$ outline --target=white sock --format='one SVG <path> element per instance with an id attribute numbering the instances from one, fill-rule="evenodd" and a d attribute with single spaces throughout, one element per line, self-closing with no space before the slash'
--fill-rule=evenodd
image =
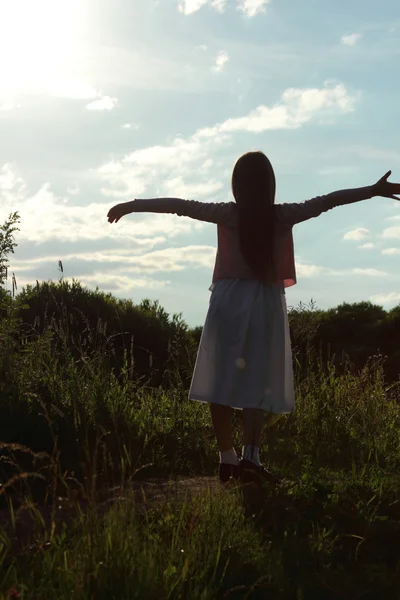
<path id="1" fill-rule="evenodd" d="M 249 460 L 258 466 L 261 466 L 259 454 L 259 448 L 252 445 L 246 445 L 242 447 L 242 455 L 243 459 Z"/>
<path id="2" fill-rule="evenodd" d="M 239 460 L 237 456 L 236 452 L 234 448 L 230 450 L 225 452 L 220 452 L 220 462 L 232 465 L 237 465 L 239 464 Z"/>

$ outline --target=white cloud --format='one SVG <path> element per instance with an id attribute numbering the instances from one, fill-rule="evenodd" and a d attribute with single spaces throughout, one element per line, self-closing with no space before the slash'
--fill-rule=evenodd
<path id="1" fill-rule="evenodd" d="M 184 270 L 189 265 L 195 268 L 204 267 L 212 269 L 215 261 L 216 248 L 211 246 L 198 246 L 197 245 L 182 247 L 171 247 L 155 251 L 139 256 L 132 262 L 128 268 L 120 267 L 123 272 L 144 272 L 153 273 L 161 271 L 165 272 L 180 271 Z"/>
<path id="2" fill-rule="evenodd" d="M 0 208 L 3 208 L 9 212 L 12 210 L 18 210 L 18 205 L 24 200 L 26 192 L 26 186 L 24 181 L 17 172 L 15 165 L 6 162 L 0 169 Z"/>
<path id="3" fill-rule="evenodd" d="M 188 15 L 198 11 L 203 5 L 207 4 L 208 0 L 184 0 L 183 2 L 179 3 L 178 8 L 183 14 Z"/>
<path id="4" fill-rule="evenodd" d="M 370 235 L 370 231 L 368 229 L 362 228 L 357 228 L 355 229 L 350 231 L 346 233 L 343 237 L 344 240 L 355 240 L 357 241 L 363 239 L 368 236 Z"/>
<path id="5" fill-rule="evenodd" d="M 370 268 L 354 268 L 350 270 L 350 272 L 357 275 L 376 277 L 385 277 L 389 274 L 386 272 L 378 269 Z"/>
<path id="6" fill-rule="evenodd" d="M 36 270 L 38 265 L 49 264 L 57 264 L 59 259 L 62 258 L 64 269 L 68 271 L 68 262 L 79 261 L 83 263 L 98 264 L 103 265 L 103 271 L 107 273 L 107 267 L 112 267 L 112 274 L 120 274 L 134 273 L 141 276 L 163 272 L 177 272 L 182 271 L 189 266 L 193 268 L 212 268 L 215 260 L 216 248 L 212 246 L 196 245 L 180 247 L 170 247 L 159 250 L 149 251 L 154 244 L 154 238 L 145 240 L 136 250 L 129 249 L 121 249 L 103 250 L 92 252 L 63 253 L 62 256 L 41 256 L 30 259 L 18 259 L 13 257 L 11 261 L 13 270 L 18 273 Z M 165 241 L 165 238 L 158 238 L 158 243 Z"/>
<path id="7" fill-rule="evenodd" d="M 238 8 L 243 12 L 249 17 L 253 17 L 260 13 L 265 12 L 267 6 L 271 0 L 238 0 Z"/>
<path id="8" fill-rule="evenodd" d="M 341 41 L 342 45 L 354 46 L 359 42 L 362 37 L 363 36 L 359 33 L 353 33 L 351 34 L 342 36 Z"/>
<path id="9" fill-rule="evenodd" d="M 126 123 L 122 125 L 122 128 L 126 130 L 132 130 L 136 131 L 140 129 L 140 125 L 137 123 Z"/>
<path id="10" fill-rule="evenodd" d="M 73 275 L 73 278 L 79 280 L 82 285 L 92 289 L 99 288 L 105 292 L 109 292 L 124 297 L 128 297 L 137 294 L 137 289 L 155 290 L 165 288 L 171 285 L 171 282 L 167 280 L 162 280 L 144 276 L 140 277 L 135 277 L 131 275 L 115 274 L 115 272 L 110 272 L 99 270 L 91 274 L 79 274 Z M 24 286 L 31 285 L 35 285 L 37 279 L 34 275 L 31 277 L 22 274 L 16 275 L 19 290 Z M 64 276 L 64 280 L 72 282 L 72 278 Z M 11 269 L 17 273 L 16 268 Z"/>
<path id="11" fill-rule="evenodd" d="M 204 6 L 208 4 L 216 11 L 222 13 L 225 9 L 227 4 L 227 0 L 184 0 L 178 4 L 178 8 L 183 14 L 188 15 L 192 14 L 200 10 Z"/>
<path id="12" fill-rule="evenodd" d="M 89 110 L 96 110 L 101 111 L 105 110 L 109 111 L 114 109 L 117 104 L 118 100 L 116 98 L 108 96 L 104 96 L 88 104 L 86 107 Z"/>
<path id="13" fill-rule="evenodd" d="M 268 130 L 297 128 L 314 118 L 326 114 L 339 112 L 346 113 L 354 110 L 355 98 L 350 96 L 343 84 L 338 84 L 333 87 L 326 84 L 324 88 L 311 88 L 307 89 L 289 88 L 281 95 L 281 101 L 270 108 L 264 105 L 260 106 L 244 117 L 229 119 L 220 125 L 214 128 L 214 134 L 218 131 L 226 132 L 243 131 L 258 133 Z"/>
<path id="14" fill-rule="evenodd" d="M 181 176 L 180 176 L 167 180 L 164 184 L 164 188 L 170 195 L 172 194 L 176 197 L 191 199 L 198 197 L 202 197 L 211 196 L 217 192 L 223 187 L 222 183 L 215 180 L 210 180 L 203 183 L 191 184 L 186 184 Z"/>
<path id="15" fill-rule="evenodd" d="M 86 105 L 87 110 L 110 110 L 114 109 L 118 102 L 117 98 L 111 97 L 103 94 L 93 86 L 87 82 L 83 80 L 68 79 L 64 78 L 52 84 L 49 92 L 52 96 L 66 98 L 74 100 L 91 100 L 93 101 Z"/>
<path id="16" fill-rule="evenodd" d="M 197 130 L 193 135 L 186 138 L 176 137 L 169 145 L 148 147 L 133 152 L 120 159 L 114 159 L 100 167 L 96 172 L 105 183 L 101 191 L 105 195 L 118 198 L 139 197 L 151 187 L 151 197 L 173 191 L 169 183 L 160 185 L 160 180 L 175 181 L 180 189 L 187 190 L 190 195 L 196 190 L 199 197 L 206 197 L 222 187 L 221 182 L 210 178 L 210 166 L 217 167 L 219 173 L 224 174 L 225 164 L 213 164 L 210 159 L 220 147 L 231 144 L 233 133 L 243 131 L 257 133 L 271 129 L 298 128 L 328 111 L 340 114 L 353 109 L 353 99 L 341 83 L 333 87 L 326 84 L 322 89 L 289 89 L 283 93 L 280 102 L 271 107 L 261 106 L 247 115 Z M 190 178 L 190 186 L 185 183 L 186 178 Z"/>
<path id="17" fill-rule="evenodd" d="M 214 8 L 217 12 L 222 13 L 223 13 L 227 5 L 228 0 L 212 0 L 211 3 L 212 8 Z"/>
<path id="18" fill-rule="evenodd" d="M 354 275 L 370 277 L 386 277 L 388 273 L 379 269 L 369 268 L 359 268 L 337 269 L 315 265 L 307 264 L 297 260 L 296 265 L 296 269 L 299 277 L 310 278 L 320 276 L 350 276 Z"/>
<path id="19" fill-rule="evenodd" d="M 258 131 L 268 128 L 299 126 L 318 115 L 327 103 L 331 107 L 336 101 L 336 110 L 341 114 L 347 105 L 342 102 L 343 93 L 326 87 L 321 90 L 314 90 L 310 97 L 309 90 L 295 90 L 283 94 L 280 104 L 265 110 L 271 112 L 267 121 L 260 121 L 255 128 L 252 115 L 238 120 L 224 122 L 212 127 L 200 129 L 188 138 L 175 138 L 170 145 L 149 147 L 131 153 L 119 160 L 115 159 L 91 174 L 105 181 L 103 192 L 111 197 L 126 198 L 139 196 L 151 186 L 152 195 L 178 195 L 208 199 L 223 188 L 223 182 L 211 178 L 212 168 L 223 175 L 226 164 L 211 159 L 217 149 L 231 143 L 233 131 Z M 13 165 L 7 164 L 0 169 L 0 209 L 7 214 L 14 210 L 19 210 L 22 220 L 19 238 L 37 244 L 53 240 L 71 242 L 110 239 L 126 241 L 144 238 L 173 236 L 183 232 L 193 231 L 194 223 L 188 219 L 178 219 L 172 215 L 137 215 L 123 219 L 117 226 L 111 225 L 105 220 L 110 203 L 92 202 L 85 206 L 71 204 L 70 197 L 63 198 L 53 192 L 49 184 L 42 185 L 34 194 L 28 193 L 24 182 Z M 74 182 L 74 187 L 68 191 L 73 194 L 78 190 L 79 182 Z M 321 94 L 323 100 L 315 101 Z M 165 180 L 161 188 L 159 180 Z M 280 119 L 274 120 L 277 113 Z"/>
<path id="20" fill-rule="evenodd" d="M 391 247 L 393 248 L 388 248 L 384 249 L 381 251 L 382 255 L 399 255 L 400 253 L 400 248 Z"/>
<path id="21" fill-rule="evenodd" d="M 68 195 L 73 196 L 78 195 L 80 192 L 80 188 L 78 184 L 75 184 L 75 185 L 68 187 L 67 190 Z"/>
<path id="22" fill-rule="evenodd" d="M 152 279 L 147 277 L 141 278 L 135 278 L 125 275 L 117 275 L 114 273 L 110 273 L 98 271 L 90 275 L 78 275 L 74 278 L 77 279 L 85 286 L 92 288 L 99 287 L 102 291 L 129 295 L 136 290 L 145 288 L 150 289 L 157 289 L 164 288 L 170 285 L 170 281 Z"/>
<path id="23" fill-rule="evenodd" d="M 10 266 L 12 271 L 16 273 L 19 287 L 34 283 L 36 278 L 34 273 L 39 265 L 58 264 L 58 259 L 63 259 L 64 272 L 68 273 L 69 267 L 69 261 L 94 264 L 95 268 L 94 272 L 89 274 L 79 274 L 79 268 L 75 267 L 74 278 L 79 280 L 82 284 L 92 288 L 97 286 L 104 291 L 121 294 L 131 295 L 137 288 L 158 289 L 170 286 L 170 281 L 164 279 L 160 280 L 153 277 L 158 273 L 174 273 L 181 272 L 187 268 L 204 268 L 211 269 L 215 260 L 216 248 L 211 246 L 192 246 L 169 248 L 139 254 L 144 248 L 138 248 L 136 254 L 130 249 L 117 249 L 83 253 L 66 253 L 62 255 L 37 257 L 32 259 L 18 260 L 15 256 L 11 257 Z M 149 245 L 155 240 L 148 240 Z M 27 275 L 33 271 L 32 276 Z M 97 268 L 100 263 L 101 267 Z"/>
<path id="24" fill-rule="evenodd" d="M 118 271 L 136 270 L 140 272 L 153 272 L 159 270 L 160 261 L 166 270 L 178 270 L 175 265 L 189 263 L 195 266 L 210 266 L 212 258 L 215 258 L 216 248 L 212 246 L 200 245 L 193 245 L 181 247 L 169 247 L 159 250 L 152 250 L 153 245 L 165 242 L 165 237 L 137 239 L 138 248 L 118 248 L 88 252 L 74 252 L 64 253 L 62 258 L 66 264 L 70 261 L 78 261 L 115 265 Z M 41 263 L 50 263 L 58 261 L 60 257 L 55 255 L 51 256 L 46 255 L 27 259 L 15 259 L 15 265 L 18 270 L 28 269 L 32 265 L 36 266 Z"/>
<path id="25" fill-rule="evenodd" d="M 382 238 L 387 239 L 400 239 L 400 226 L 396 226 L 394 227 L 390 227 L 385 229 L 382 234 Z"/>
<path id="26" fill-rule="evenodd" d="M 296 272 L 300 278 L 310 278 L 318 276 L 324 274 L 325 268 L 320 266 L 314 265 L 305 264 L 298 261 L 296 264 Z"/>
<path id="27" fill-rule="evenodd" d="M 398 292 L 390 292 L 392 293 L 374 295 L 370 297 L 370 301 L 379 304 L 384 305 L 396 303 L 400 302 L 400 293 Z"/>
<path id="28" fill-rule="evenodd" d="M 228 4 L 228 0 L 184 0 L 178 3 L 178 7 L 179 11 L 186 15 L 192 14 L 198 11 L 203 7 L 207 5 L 220 13 L 224 12 Z M 268 4 L 272 1 L 270 0 L 237 0 L 237 5 L 239 10 L 249 17 L 253 17 L 260 13 L 264 13 Z"/>
<path id="29" fill-rule="evenodd" d="M 0 170 L 0 223 L 10 212 L 19 211 L 21 218 L 20 231 L 18 235 L 18 239 L 40 244 L 48 241 L 55 240 L 62 242 L 76 242 L 80 240 L 91 241 L 105 239 L 112 239 L 129 242 L 133 239 L 142 238 L 173 236 L 190 231 L 193 227 L 193 222 L 189 219 L 177 219 L 172 215 L 135 215 L 135 218 L 128 216 L 123 219 L 116 225 L 108 223 L 106 216 L 110 207 L 110 203 L 93 202 L 84 206 L 70 204 L 69 199 L 55 195 L 48 183 L 44 184 L 35 194 L 29 196 L 24 182 L 12 165 L 6 164 Z"/>
<path id="30" fill-rule="evenodd" d="M 220 51 L 217 55 L 213 69 L 213 70 L 217 72 L 221 72 L 229 60 L 229 57 L 226 51 Z"/>
<path id="31" fill-rule="evenodd" d="M 106 183 L 101 191 L 105 195 L 118 198 L 139 197 L 151 186 L 152 190 L 151 195 L 169 195 L 178 196 L 178 191 L 171 188 L 173 180 L 184 197 L 191 195 L 196 191 L 198 197 L 207 196 L 223 186 L 210 177 L 210 170 L 213 164 L 209 158 L 210 154 L 227 141 L 226 136 L 221 135 L 216 139 L 202 135 L 200 131 L 187 139 L 177 138 L 168 146 L 155 146 L 142 149 L 132 152 L 119 161 L 115 160 L 100 167 L 97 172 Z M 190 186 L 184 182 L 186 178 L 190 178 Z M 164 181 L 160 187 L 159 179 Z"/>
<path id="32" fill-rule="evenodd" d="M 368 243 L 360 244 L 359 249 L 368 250 L 376 248 L 376 244 L 370 242 Z"/>

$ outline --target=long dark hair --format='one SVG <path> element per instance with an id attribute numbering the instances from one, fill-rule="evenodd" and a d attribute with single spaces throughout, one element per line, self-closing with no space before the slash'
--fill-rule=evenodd
<path id="1" fill-rule="evenodd" d="M 269 159 L 260 151 L 246 153 L 238 159 L 233 170 L 232 179 L 232 191 L 239 210 L 239 230 L 241 251 L 245 260 L 259 280 L 266 281 L 269 274 L 274 274 L 274 259 L 273 255 L 274 239 L 274 227 L 273 210 L 276 188 L 275 175 Z"/>

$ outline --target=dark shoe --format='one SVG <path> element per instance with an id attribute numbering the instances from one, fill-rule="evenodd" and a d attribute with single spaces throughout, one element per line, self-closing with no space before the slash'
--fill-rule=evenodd
<path id="1" fill-rule="evenodd" d="M 224 484 L 229 482 L 231 480 L 237 480 L 239 477 L 239 465 L 233 465 L 225 463 L 220 463 L 219 468 L 219 476 L 220 482 Z"/>
<path id="2" fill-rule="evenodd" d="M 264 485 L 266 483 L 271 483 L 276 484 L 280 482 L 279 478 L 268 471 L 265 467 L 257 465 L 251 461 L 246 459 L 241 459 L 239 466 L 239 474 L 240 478 L 243 483 L 255 483 L 260 486 Z"/>

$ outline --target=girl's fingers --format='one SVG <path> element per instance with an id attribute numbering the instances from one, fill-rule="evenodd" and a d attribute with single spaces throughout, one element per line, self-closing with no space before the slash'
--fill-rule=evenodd
<path id="1" fill-rule="evenodd" d="M 123 211 L 121 211 L 118 207 L 114 207 L 107 213 L 108 221 L 111 223 L 117 223 L 124 215 Z"/>
<path id="2" fill-rule="evenodd" d="M 108 216 L 108 221 L 111 223 L 118 222 L 121 217 L 115 214 L 114 215 L 112 211 L 110 211 L 107 216 Z"/>
<path id="3" fill-rule="evenodd" d="M 383 183 L 387 182 L 388 177 L 391 175 L 391 170 L 389 170 L 379 181 L 378 183 Z"/>

